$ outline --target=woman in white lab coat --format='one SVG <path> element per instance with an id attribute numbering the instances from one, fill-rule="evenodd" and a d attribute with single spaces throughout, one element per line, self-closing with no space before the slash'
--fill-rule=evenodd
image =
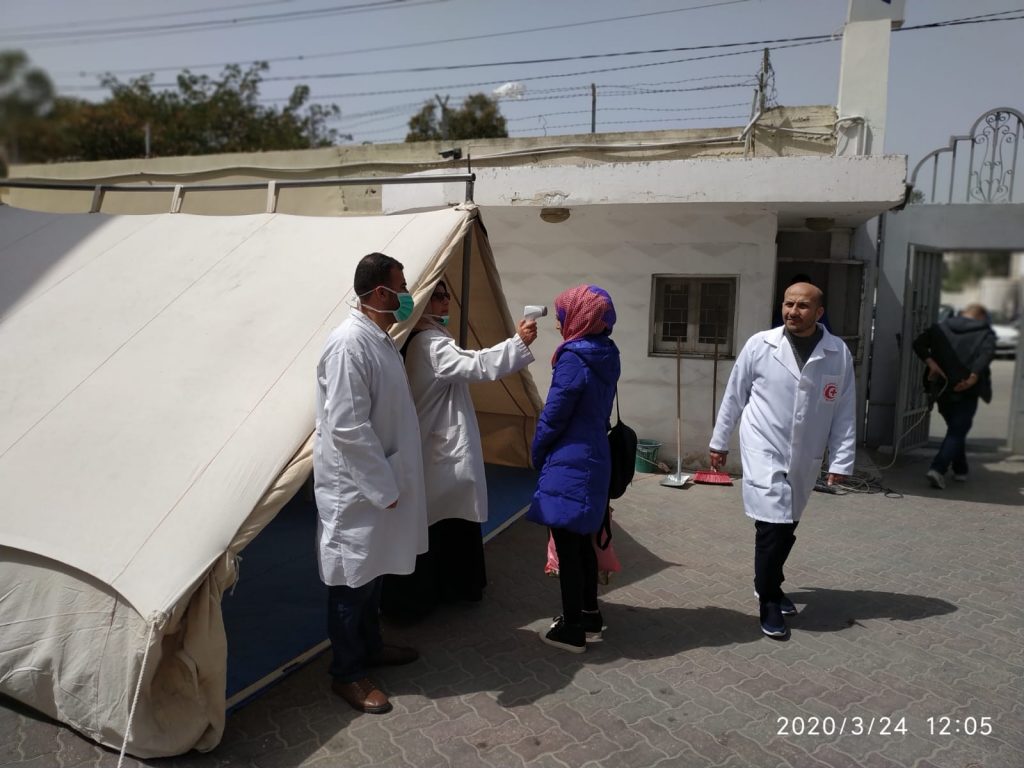
<path id="1" fill-rule="evenodd" d="M 480 600 L 486 583 L 481 524 L 487 520 L 487 494 L 482 449 L 477 420 L 468 384 L 476 382 L 494 381 L 521 370 L 534 359 L 529 347 L 536 337 L 536 321 L 523 319 L 513 337 L 485 350 L 466 350 L 459 347 L 447 327 L 450 298 L 445 282 L 438 282 L 422 317 L 405 346 L 406 368 L 420 425 L 429 528 L 429 552 L 419 556 L 413 575 L 385 577 L 382 610 L 393 619 L 412 621 L 423 617 L 439 601 Z"/>

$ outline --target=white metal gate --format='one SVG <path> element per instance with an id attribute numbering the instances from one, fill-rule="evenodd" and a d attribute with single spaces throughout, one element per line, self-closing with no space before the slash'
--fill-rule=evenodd
<path id="1" fill-rule="evenodd" d="M 925 365 L 915 354 L 912 347 L 913 340 L 938 319 L 943 262 L 943 252 L 911 246 L 906 280 L 903 326 L 899 342 L 900 362 L 899 395 L 897 403 L 896 446 L 898 450 L 907 450 L 926 445 L 929 435 L 928 402 L 922 386 Z"/>

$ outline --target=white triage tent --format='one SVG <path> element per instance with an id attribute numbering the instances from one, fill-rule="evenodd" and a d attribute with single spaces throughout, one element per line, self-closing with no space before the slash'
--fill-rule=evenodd
<path id="1" fill-rule="evenodd" d="M 401 261 L 420 314 L 435 282 L 444 276 L 452 296 L 452 328 L 459 333 L 464 251 L 470 252 L 467 347 L 493 345 L 515 332 L 478 211 L 472 206 L 410 215 L 328 218 L 273 214 L 241 216 L 46 214 L 0 206 L 0 691 L 108 745 L 144 758 L 214 748 L 225 726 L 225 671 L 229 648 L 221 610 L 222 595 L 236 582 L 239 554 L 276 515 L 311 473 L 315 368 L 325 337 L 351 312 L 353 271 L 362 255 L 379 250 Z M 528 372 L 473 389 L 487 462 L 525 468 L 540 401 Z M 400 343 L 417 317 L 391 331 Z M 316 542 L 310 537 L 307 554 L 314 559 Z M 268 631 L 279 619 L 266 615 Z"/>

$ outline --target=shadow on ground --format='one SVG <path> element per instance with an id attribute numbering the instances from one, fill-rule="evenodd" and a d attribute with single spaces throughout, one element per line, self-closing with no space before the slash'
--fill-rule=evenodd
<path id="1" fill-rule="evenodd" d="M 1010 454 L 1005 448 L 1005 441 L 992 438 L 982 438 L 976 441 L 969 439 L 968 448 L 969 475 L 967 481 L 962 483 L 953 480 L 951 474 L 946 475 L 946 489 L 932 488 L 925 476 L 932 458 L 939 448 L 939 443 L 933 441 L 928 447 L 917 449 L 899 457 L 893 467 L 882 472 L 881 482 L 882 486 L 904 496 L 952 500 L 981 504 L 1009 506 L 1024 510 L 1024 456 Z M 873 457 L 877 466 L 883 466 L 891 462 L 891 456 L 879 454 Z"/>

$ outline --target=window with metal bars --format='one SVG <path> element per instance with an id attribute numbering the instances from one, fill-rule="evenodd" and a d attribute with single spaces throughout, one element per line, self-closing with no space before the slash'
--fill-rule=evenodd
<path id="1" fill-rule="evenodd" d="M 654 355 L 675 354 L 678 342 L 683 354 L 712 356 L 716 350 L 720 357 L 734 356 L 735 299 L 738 279 L 733 276 L 710 276 L 694 277 L 671 275 L 654 275 L 652 285 L 653 313 L 649 352 Z"/>

